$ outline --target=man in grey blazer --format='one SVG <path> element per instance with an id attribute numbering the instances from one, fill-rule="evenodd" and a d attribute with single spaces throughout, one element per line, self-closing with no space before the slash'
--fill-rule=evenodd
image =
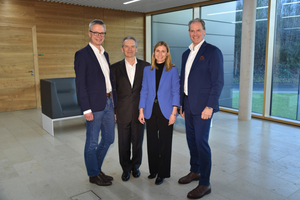
<path id="1" fill-rule="evenodd" d="M 130 173 L 132 170 L 132 176 L 136 178 L 140 176 L 139 168 L 141 164 L 142 156 L 142 146 L 144 131 L 144 126 L 138 120 L 139 111 L 138 109 L 140 98 L 140 93 L 142 84 L 143 72 L 145 66 L 149 66 L 149 63 L 136 58 L 135 55 L 137 51 L 137 42 L 135 38 L 127 35 L 123 40 L 121 49 L 124 54 L 125 58 L 111 66 L 115 79 L 118 101 L 118 105 L 115 111 L 115 117 L 118 127 L 119 162 L 123 170 L 122 177 L 121 177 L 123 181 L 128 181 L 130 177 Z M 131 146 L 132 148 L 132 158 L 131 155 Z"/>

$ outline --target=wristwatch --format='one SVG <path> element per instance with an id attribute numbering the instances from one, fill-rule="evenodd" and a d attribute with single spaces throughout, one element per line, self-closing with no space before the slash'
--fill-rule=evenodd
<path id="1" fill-rule="evenodd" d="M 214 108 L 210 107 L 207 106 L 208 109 L 212 109 Z"/>

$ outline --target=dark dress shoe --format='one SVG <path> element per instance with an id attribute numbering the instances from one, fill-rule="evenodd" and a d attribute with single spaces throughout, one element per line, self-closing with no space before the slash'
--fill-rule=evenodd
<path id="1" fill-rule="evenodd" d="M 122 176 L 121 177 L 123 181 L 128 181 L 130 177 L 130 172 L 123 172 Z"/>
<path id="2" fill-rule="evenodd" d="M 178 183 L 183 184 L 187 184 L 191 182 L 192 181 L 201 179 L 200 178 L 200 174 L 194 172 L 190 172 L 189 174 L 179 179 Z"/>
<path id="3" fill-rule="evenodd" d="M 157 185 L 159 185 L 163 183 L 164 179 L 165 178 L 157 177 L 155 183 Z"/>
<path id="4" fill-rule="evenodd" d="M 157 174 L 150 174 L 148 177 L 148 179 L 154 179 L 155 178 Z"/>
<path id="5" fill-rule="evenodd" d="M 211 193 L 211 186 L 209 185 L 198 185 L 197 187 L 188 193 L 187 197 L 191 199 L 196 199 L 201 198 L 206 195 Z"/>
<path id="6" fill-rule="evenodd" d="M 140 175 L 140 170 L 138 169 L 133 169 L 132 172 L 133 177 L 138 178 Z"/>
<path id="7" fill-rule="evenodd" d="M 100 186 L 108 186 L 112 184 L 112 182 L 107 180 L 101 176 L 97 175 L 99 176 L 89 177 L 90 184 L 91 183 L 92 183 L 96 184 Z"/>
<path id="8" fill-rule="evenodd" d="M 104 176 L 108 181 L 112 181 L 113 179 L 114 178 L 108 175 L 104 174 L 104 172 L 100 171 L 100 175 Z"/>

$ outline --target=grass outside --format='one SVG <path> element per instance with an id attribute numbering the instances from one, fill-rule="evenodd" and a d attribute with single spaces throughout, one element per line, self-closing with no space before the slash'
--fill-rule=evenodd
<path id="1" fill-rule="evenodd" d="M 274 116 L 286 118 L 296 120 L 297 108 L 297 93 L 273 93 L 271 109 L 271 115 Z M 252 100 L 252 112 L 261 113 L 262 113 L 263 109 L 263 93 L 253 93 Z M 232 108 L 238 109 L 239 103 L 239 92 L 233 92 Z"/>

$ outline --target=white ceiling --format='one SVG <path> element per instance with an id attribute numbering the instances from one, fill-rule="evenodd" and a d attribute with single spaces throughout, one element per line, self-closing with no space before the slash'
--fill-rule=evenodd
<path id="1" fill-rule="evenodd" d="M 128 1 L 130 0 L 45 0 L 43 1 L 54 2 L 65 3 L 75 5 L 77 5 L 95 7 L 104 8 L 115 9 L 119 10 L 130 11 L 146 13 L 165 9 L 172 8 L 185 5 L 197 3 L 206 1 L 210 1 L 208 0 L 140 0 L 140 1 L 125 5 L 123 3 Z"/>

